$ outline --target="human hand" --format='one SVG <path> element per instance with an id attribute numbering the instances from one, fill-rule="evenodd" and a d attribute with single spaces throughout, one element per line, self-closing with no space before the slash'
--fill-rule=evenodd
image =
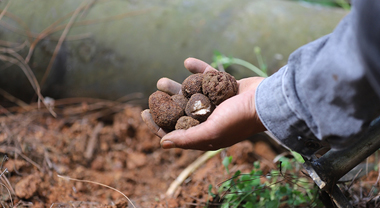
<path id="1" fill-rule="evenodd" d="M 187 149 L 210 150 L 214 150 L 230 146 L 243 140 L 252 135 L 266 130 L 259 118 L 256 112 L 255 103 L 255 92 L 258 85 L 265 78 L 257 77 L 244 78 L 238 81 L 238 91 L 237 95 L 230 98 L 223 102 L 217 107 L 206 121 L 194 127 L 184 130 L 177 130 L 170 132 L 166 132 L 154 123 L 150 114 L 149 109 L 143 111 L 141 115 L 144 121 L 148 126 L 157 136 L 161 137 L 161 146 L 165 149 L 177 147 L 178 148 Z M 216 70 L 206 63 L 200 60 L 192 58 L 187 58 L 184 63 L 185 67 L 192 73 L 203 73 L 212 70 Z M 167 78 L 162 78 L 157 83 L 157 88 L 171 95 L 181 93 L 181 84 Z"/>

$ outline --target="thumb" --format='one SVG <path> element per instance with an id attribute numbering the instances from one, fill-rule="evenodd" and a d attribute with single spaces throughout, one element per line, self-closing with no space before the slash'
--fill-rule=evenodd
<path id="1" fill-rule="evenodd" d="M 215 144 L 215 138 L 217 138 L 216 134 L 213 132 L 217 132 L 214 126 L 212 121 L 208 120 L 196 126 L 190 128 L 186 130 L 177 130 L 173 131 L 166 135 L 161 139 L 161 144 L 162 148 L 166 149 L 175 148 L 189 149 L 206 150 L 216 150 L 222 147 L 219 145 Z"/>

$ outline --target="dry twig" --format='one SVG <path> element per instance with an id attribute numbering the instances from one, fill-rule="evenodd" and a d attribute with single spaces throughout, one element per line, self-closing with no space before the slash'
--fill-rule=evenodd
<path id="1" fill-rule="evenodd" d="M 44 101 L 43 95 L 42 97 L 40 86 L 37 80 L 29 66 L 25 63 L 25 61 L 19 54 L 11 52 L 9 52 L 9 49 L 1 48 L 0 47 L 0 51 L 4 51 L 10 53 L 13 57 L 6 56 L 4 55 L 0 55 L 0 60 L 10 62 L 17 65 L 22 69 L 24 73 L 27 77 L 34 90 L 39 98 L 38 101 L 42 101 L 49 111 L 54 117 L 56 117 L 56 113 L 52 110 L 47 107 Z"/>
<path id="2" fill-rule="evenodd" d="M 75 12 L 70 12 L 72 13 L 67 14 L 64 16 L 60 18 L 53 23 L 45 29 L 40 33 L 37 35 L 36 39 L 32 42 L 30 47 L 29 50 L 28 54 L 25 59 L 25 62 L 28 63 L 29 63 L 31 57 L 35 48 L 39 42 L 40 41 L 52 33 L 56 32 L 54 31 L 56 25 L 57 25 L 65 19 L 74 13 Z"/>
<path id="3" fill-rule="evenodd" d="M 98 136 L 103 127 L 104 126 L 102 122 L 99 122 L 94 129 L 90 139 L 89 139 L 88 143 L 84 156 L 87 160 L 90 160 L 93 156 L 93 154 L 95 150 L 95 146 L 97 143 Z"/>
<path id="4" fill-rule="evenodd" d="M 28 110 L 29 109 L 29 105 L 21 100 L 15 97 L 4 90 L 0 88 L 0 93 L 3 97 L 12 102 L 23 108 L 24 110 Z"/>
<path id="5" fill-rule="evenodd" d="M 0 14 L 0 21 L 2 18 L 6 12 L 9 6 L 10 6 L 11 0 L 9 0 L 7 4 L 3 10 Z"/>
<path id="6" fill-rule="evenodd" d="M 5 184 L 0 183 L 1 186 L 5 187 L 5 188 L 7 191 L 9 195 L 11 202 L 13 208 L 13 202 L 11 193 L 7 186 L 5 186 Z"/>
<path id="7" fill-rule="evenodd" d="M 35 162 L 28 157 L 22 153 L 21 152 L 20 150 L 14 147 L 2 146 L 0 148 L 0 152 L 6 153 L 13 152 L 18 155 L 19 155 L 25 160 L 30 163 L 34 166 L 40 171 L 42 172 L 42 168 Z"/>
<path id="8" fill-rule="evenodd" d="M 24 41 L 24 42 L 20 44 L 21 43 L 17 43 L 1 40 L 0 41 L 0 45 L 7 47 L 11 49 L 16 52 L 21 50 L 27 45 L 27 41 Z"/>
<path id="9" fill-rule="evenodd" d="M 175 192 L 179 186 L 183 183 L 184 180 L 189 177 L 190 173 L 191 174 L 203 164 L 211 158 L 213 157 L 222 151 L 224 149 L 218 149 L 220 150 L 212 151 L 208 151 L 198 158 L 181 172 L 179 176 L 173 181 L 169 187 L 169 188 L 166 193 L 166 196 L 172 197 Z"/>
<path id="10" fill-rule="evenodd" d="M 98 182 L 86 180 L 83 180 L 71 178 L 67 176 L 56 175 L 60 178 L 73 181 L 88 183 L 91 183 L 105 187 L 115 191 L 119 193 L 126 198 L 131 205 L 135 208 L 136 208 L 132 201 L 123 193 L 115 188 L 112 187 Z"/>
<path id="11" fill-rule="evenodd" d="M 4 16 L 8 16 L 9 17 L 23 26 L 26 33 L 26 35 L 28 38 L 29 42 L 31 42 L 32 38 L 31 32 L 29 28 L 25 22 L 21 19 L 15 15 L 6 11 L 6 9 L 2 10 L 0 10 L 2 12 L 4 12 Z M 5 22 L 4 21 L 0 21 L 0 25 L 1 25 L 6 28 L 12 31 L 20 31 L 21 34 L 22 32 L 22 31 L 9 25 Z"/>
<path id="12" fill-rule="evenodd" d="M 66 37 L 77 16 L 82 9 L 86 8 L 85 5 L 86 5 L 85 2 L 81 2 L 83 3 L 75 10 L 68 23 L 69 24 L 66 24 L 64 31 L 63 31 L 57 44 L 54 51 L 47 68 L 40 83 L 40 84 L 42 87 L 45 81 L 46 81 L 47 77 L 49 74 L 54 62 L 57 55 L 60 49 L 62 44 Z"/>

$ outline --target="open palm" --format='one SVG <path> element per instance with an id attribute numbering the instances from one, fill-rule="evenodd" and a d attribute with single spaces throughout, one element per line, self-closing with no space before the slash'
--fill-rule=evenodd
<path id="1" fill-rule="evenodd" d="M 265 78 L 257 77 L 244 78 L 238 81 L 238 91 L 237 95 L 228 99 L 220 104 L 214 111 L 206 121 L 196 126 L 186 130 L 176 130 L 169 133 L 164 131 L 153 122 L 149 110 L 142 111 L 142 118 L 149 127 L 157 136 L 161 137 L 161 146 L 164 148 L 172 148 L 174 147 L 186 149 L 209 150 L 214 150 L 230 146 L 245 139 L 253 134 L 261 132 L 266 130 L 259 118 L 256 112 L 255 103 L 255 92 L 258 85 Z M 193 58 L 187 58 L 184 63 L 185 67 L 192 73 L 203 73 L 212 70 L 216 70 L 206 63 L 200 60 Z M 161 78 L 157 84 L 157 88 L 162 91 L 172 94 L 181 94 L 181 85 L 175 81 L 165 78 Z"/>

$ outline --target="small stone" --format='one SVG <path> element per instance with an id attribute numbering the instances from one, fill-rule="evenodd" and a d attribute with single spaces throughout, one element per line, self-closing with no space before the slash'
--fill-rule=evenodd
<path id="1" fill-rule="evenodd" d="M 98 170 L 96 171 L 100 171 L 104 170 L 104 168 L 106 165 L 106 160 L 104 156 L 100 155 L 98 156 L 92 161 L 91 165 L 91 169 Z"/>
<path id="2" fill-rule="evenodd" d="M 185 130 L 197 125 L 200 123 L 199 121 L 189 116 L 182 116 L 177 122 L 177 123 L 175 127 L 176 130 L 183 129 Z"/>
<path id="3" fill-rule="evenodd" d="M 138 168 L 142 167 L 147 164 L 147 158 L 145 154 L 137 152 L 133 152 L 128 154 L 127 164 L 127 168 L 130 169 Z"/>
<path id="4" fill-rule="evenodd" d="M 17 197 L 24 199 L 29 199 L 33 196 L 34 196 L 37 191 L 39 186 L 40 186 L 41 180 L 38 174 L 33 174 L 35 175 L 30 175 L 24 178 L 18 182 L 15 186 L 15 193 Z"/>

